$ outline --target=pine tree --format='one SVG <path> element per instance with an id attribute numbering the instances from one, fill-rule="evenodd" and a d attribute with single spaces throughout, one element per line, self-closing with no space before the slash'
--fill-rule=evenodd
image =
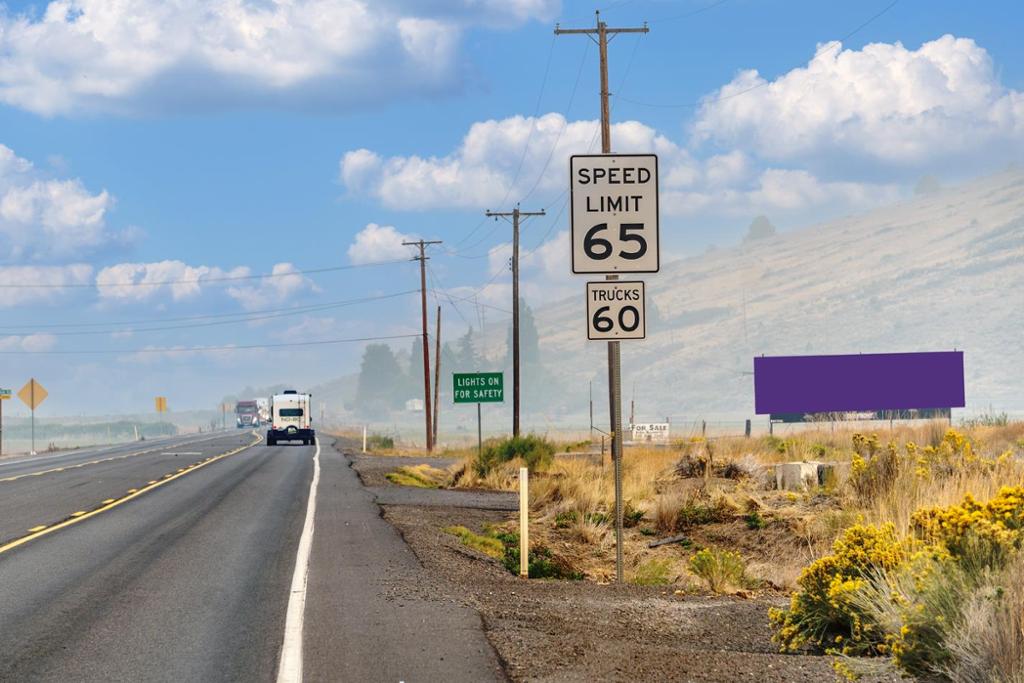
<path id="1" fill-rule="evenodd" d="M 397 408 L 403 405 L 405 399 L 401 390 L 404 376 L 392 350 L 387 344 L 369 344 L 365 349 L 361 364 L 356 395 L 356 411 L 366 414 Z"/>

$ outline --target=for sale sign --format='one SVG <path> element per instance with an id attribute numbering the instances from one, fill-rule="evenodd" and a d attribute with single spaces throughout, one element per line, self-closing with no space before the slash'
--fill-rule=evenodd
<path id="1" fill-rule="evenodd" d="M 656 155 L 575 155 L 570 158 L 572 272 L 577 274 L 598 273 L 654 273 L 660 269 L 659 242 L 658 172 Z"/>
<path id="2" fill-rule="evenodd" d="M 633 441 L 642 441 L 666 443 L 670 438 L 670 423 L 665 422 L 663 423 L 639 423 L 631 425 L 631 432 Z"/>

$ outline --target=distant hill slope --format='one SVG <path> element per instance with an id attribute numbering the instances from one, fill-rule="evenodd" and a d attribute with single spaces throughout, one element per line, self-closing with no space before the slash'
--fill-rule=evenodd
<path id="1" fill-rule="evenodd" d="M 752 357 L 758 355 L 887 352 L 962 349 L 965 353 L 968 410 L 1024 411 L 1024 171 L 1013 170 L 857 216 L 770 237 L 669 264 L 659 274 L 646 277 L 649 299 L 655 303 L 661 317 L 649 326 L 647 341 L 623 343 L 623 392 L 627 400 L 635 381 L 639 416 L 750 416 L 753 410 Z M 579 277 L 579 297 L 545 306 L 535 306 L 545 368 L 552 382 L 572 397 L 564 407 L 574 413 L 585 403 L 588 379 L 594 379 L 595 398 L 605 398 L 606 345 L 585 340 L 583 281 Z"/>

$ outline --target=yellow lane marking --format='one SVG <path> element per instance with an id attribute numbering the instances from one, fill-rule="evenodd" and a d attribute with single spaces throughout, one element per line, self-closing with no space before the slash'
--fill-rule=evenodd
<path id="1" fill-rule="evenodd" d="M 63 521 L 50 526 L 35 527 L 29 534 L 0 545 L 0 554 L 4 553 L 28 542 L 83 521 L 117 507 L 176 479 L 215 462 L 248 449 L 254 446 L 264 439 L 254 432 L 255 440 L 248 444 L 214 457 L 208 461 L 180 472 L 152 482 L 136 491 L 90 511 L 79 511 Z"/>
<path id="2" fill-rule="evenodd" d="M 151 480 L 146 484 L 151 485 L 157 483 L 156 480 Z"/>
<path id="3" fill-rule="evenodd" d="M 0 479 L 0 482 L 15 481 L 22 478 L 32 476 L 39 476 L 44 474 L 60 472 L 66 469 L 77 468 L 89 465 L 100 464 L 111 461 L 133 457 L 160 451 L 166 451 L 165 447 L 155 447 L 139 451 L 135 451 L 106 458 L 83 462 L 72 465 L 68 465 L 32 472 L 12 476 Z M 188 442 L 189 444 L 200 443 L 224 437 L 222 435 L 215 436 Z"/>
<path id="4" fill-rule="evenodd" d="M 42 530 L 46 528 L 48 526 L 46 525 L 41 525 L 30 528 L 28 531 L 31 533 L 37 532 Z"/>
<path id="5" fill-rule="evenodd" d="M 135 493 L 138 489 L 133 488 L 128 490 L 128 493 Z"/>
<path id="6" fill-rule="evenodd" d="M 112 498 L 105 499 L 107 500 L 102 501 L 102 504 L 108 504 L 114 501 L 116 499 Z"/>

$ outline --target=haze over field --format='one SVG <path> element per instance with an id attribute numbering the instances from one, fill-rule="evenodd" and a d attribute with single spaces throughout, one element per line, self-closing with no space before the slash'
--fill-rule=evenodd
<path id="1" fill-rule="evenodd" d="M 623 343 L 623 381 L 626 394 L 636 381 L 640 415 L 749 416 L 753 411 L 752 356 L 777 355 L 964 350 L 967 411 L 1024 411 L 1024 399 L 1017 388 L 1024 385 L 1024 348 L 1019 341 L 1024 310 L 1024 171 L 1014 169 L 948 189 L 937 189 L 874 211 L 791 232 L 747 240 L 743 244 L 675 262 L 647 280 L 648 297 L 656 304 L 659 318 L 651 323 L 644 343 Z M 580 295 L 536 311 L 546 366 L 560 386 L 583 385 L 591 375 L 604 392 L 604 345 L 584 342 Z"/>
<path id="2" fill-rule="evenodd" d="M 420 329 L 419 273 L 405 240 L 443 240 L 429 249 L 430 307 L 443 307 L 444 338 L 454 344 L 472 326 L 493 369 L 503 366 L 511 302 L 509 225 L 485 220 L 484 210 L 547 210 L 523 227 L 521 292 L 539 322 L 542 370 L 559 388 L 532 391 L 538 424 L 582 416 L 589 378 L 601 397 L 605 373 L 602 347 L 584 343 L 582 279 L 568 276 L 567 157 L 598 150 L 598 54 L 585 38 L 552 35 L 553 24 L 590 26 L 594 8 L 555 0 L 494 3 L 318 0 L 272 3 L 186 0 L 173 7 L 149 0 L 128 3 L 7 1 L 0 16 L 0 387 L 17 389 L 32 375 L 50 391 L 41 416 L 136 414 L 152 411 L 154 396 L 167 396 L 171 411 L 215 410 L 223 397 L 272 386 L 315 389 L 338 414 L 351 401 L 365 347 L 389 343 L 404 364 Z M 609 50 L 612 150 L 659 155 L 662 274 L 644 278 L 657 312 L 648 341 L 625 347 L 625 388 L 645 415 L 749 415 L 751 358 L 755 354 L 965 348 L 971 409 L 1021 409 L 1013 390 L 1020 377 L 1007 312 L 1021 275 L 1008 255 L 1020 250 L 1019 204 L 984 197 L 985 175 L 1024 162 L 1024 49 L 1011 27 L 1021 25 L 1020 4 L 935 3 L 926 14 L 903 2 L 867 9 L 859 3 L 615 2 L 601 15 L 613 25 L 650 26 L 650 33 L 621 36 Z M 776 237 L 745 239 L 748 224 L 761 213 L 778 228 Z M 920 181 L 922 190 L 971 182 L 961 199 L 914 195 Z M 10 418 L 27 414 L 16 399 L 4 406 Z"/>

